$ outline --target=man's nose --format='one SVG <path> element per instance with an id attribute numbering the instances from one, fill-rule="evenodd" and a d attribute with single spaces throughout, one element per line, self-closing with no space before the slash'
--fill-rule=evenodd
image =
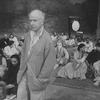
<path id="1" fill-rule="evenodd" d="M 32 25 L 34 25 L 34 22 L 32 21 L 29 23 Z"/>

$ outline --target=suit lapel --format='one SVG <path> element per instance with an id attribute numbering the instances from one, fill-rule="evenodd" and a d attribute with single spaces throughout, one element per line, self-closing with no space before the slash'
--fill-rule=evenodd
<path id="1" fill-rule="evenodd" d="M 30 57 L 28 55 L 28 53 L 30 46 L 31 39 L 30 32 L 27 34 L 26 41 L 26 58 Z"/>

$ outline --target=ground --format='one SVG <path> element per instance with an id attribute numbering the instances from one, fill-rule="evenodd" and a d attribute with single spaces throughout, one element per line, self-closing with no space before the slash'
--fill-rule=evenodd
<path id="1" fill-rule="evenodd" d="M 45 96 L 45 100 L 100 100 L 100 87 L 95 87 L 92 85 L 92 81 L 88 80 L 78 81 L 72 80 L 68 81 L 68 79 L 65 79 L 59 78 L 51 85 L 49 85 L 45 91 L 44 95 L 45 94 L 44 98 Z M 76 85 L 75 87 L 73 84 L 76 84 Z M 78 84 L 75 83 L 79 82 Z M 16 99 L 17 98 L 13 99 L 16 100 Z M 61 83 L 63 84 L 58 84 Z M 71 84 L 69 84 L 70 82 Z M 73 85 L 72 87 L 71 85 L 72 85 Z"/>
<path id="2" fill-rule="evenodd" d="M 80 89 L 75 89 L 67 87 L 52 85 L 50 85 L 47 89 L 45 93 L 45 100 L 100 100 L 100 91 L 99 93 L 95 92 L 88 91 Z"/>

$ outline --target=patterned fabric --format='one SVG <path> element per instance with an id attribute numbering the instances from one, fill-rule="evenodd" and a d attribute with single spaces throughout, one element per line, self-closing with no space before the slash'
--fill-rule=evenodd
<path id="1" fill-rule="evenodd" d="M 82 58 L 82 54 L 77 51 L 74 53 L 74 60 L 71 62 L 70 62 L 67 64 L 62 68 L 61 69 L 58 73 L 58 76 L 65 77 L 67 77 L 71 79 L 74 78 L 86 79 L 85 75 L 87 71 L 87 66 L 85 62 L 84 63 L 85 57 L 83 56 Z M 84 58 L 84 59 L 83 60 L 83 58 Z"/>

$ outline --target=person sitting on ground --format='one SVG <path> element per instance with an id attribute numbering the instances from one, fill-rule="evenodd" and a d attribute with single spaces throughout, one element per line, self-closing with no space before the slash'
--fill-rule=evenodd
<path id="1" fill-rule="evenodd" d="M 86 50 L 85 51 L 87 52 L 91 52 L 94 48 L 94 43 L 87 37 L 85 40 Z"/>
<path id="2" fill-rule="evenodd" d="M 12 34 L 9 35 L 9 40 L 14 42 L 15 46 L 17 47 L 19 44 L 17 37 L 16 37 Z"/>
<path id="3" fill-rule="evenodd" d="M 56 42 L 57 36 L 56 32 L 54 32 L 51 37 L 54 42 L 55 40 Z"/>
<path id="4" fill-rule="evenodd" d="M 94 71 L 93 64 L 99 60 L 100 60 L 100 53 L 97 48 L 98 48 L 100 43 L 98 43 L 95 45 L 95 49 L 94 49 L 90 52 L 89 53 L 86 59 L 86 62 L 88 66 L 87 72 L 86 76 L 88 77 L 86 78 L 94 79 L 95 78 Z"/>
<path id="5" fill-rule="evenodd" d="M 6 33 L 5 35 L 4 33 L 4 37 L 0 39 L 0 48 L 3 49 L 5 49 L 3 48 L 7 46 L 9 42 L 9 39 Z"/>
<path id="6" fill-rule="evenodd" d="M 70 62 L 67 64 L 66 65 L 66 66 L 61 69 L 58 74 L 58 76 L 64 77 L 67 78 L 67 77 L 71 79 L 75 78 L 76 79 L 86 79 L 86 76 L 85 75 L 87 71 L 87 66 L 85 62 L 85 60 L 87 56 L 88 55 L 84 52 L 85 50 L 85 45 L 84 44 L 80 44 L 78 47 L 78 48 L 74 53 L 74 59 Z"/>
<path id="7" fill-rule="evenodd" d="M 19 54 L 19 51 L 17 50 L 15 45 L 13 41 L 10 41 L 8 46 L 5 47 L 3 51 L 5 56 L 9 58 L 10 57 L 15 54 Z"/>
<path id="8" fill-rule="evenodd" d="M 87 58 L 88 63 L 91 65 L 92 70 L 94 73 L 94 78 L 95 76 L 94 82 L 95 80 L 94 85 L 97 86 L 100 84 L 100 43 L 98 43 L 94 46 L 96 46 L 96 50 L 92 50 L 92 52 L 90 52 Z"/>
<path id="9" fill-rule="evenodd" d="M 56 68 L 60 66 L 65 66 L 67 64 L 69 57 L 69 55 L 67 51 L 62 45 L 62 43 L 60 39 L 57 43 L 57 47 L 55 48 L 56 52 L 56 57 L 57 61 L 56 59 L 57 62 L 54 68 Z"/>
<path id="10" fill-rule="evenodd" d="M 77 40 L 77 45 L 79 46 L 81 44 L 85 44 L 86 45 L 85 41 L 83 40 L 85 39 L 80 36 L 76 38 Z"/>
<path id="11" fill-rule="evenodd" d="M 66 33 L 62 33 L 61 36 L 61 38 L 64 42 L 67 38 L 68 37 L 64 34 Z"/>
<path id="12" fill-rule="evenodd" d="M 9 93 L 18 91 L 16 90 L 17 88 L 17 74 L 19 69 L 20 63 L 20 59 L 19 55 L 12 55 L 10 59 L 10 63 L 8 67 L 8 75 L 6 83 L 7 85 L 14 86 L 14 88 L 13 89 L 9 89 Z"/>
<path id="13" fill-rule="evenodd" d="M 66 47 L 67 46 L 74 46 L 75 44 L 75 40 L 76 39 L 73 38 L 65 40 Z"/>
<path id="14" fill-rule="evenodd" d="M 24 37 L 23 35 L 19 41 L 19 46 L 21 46 L 22 47 L 24 43 L 25 38 Z"/>
<path id="15" fill-rule="evenodd" d="M 9 39 L 7 34 L 4 34 L 4 38 L 3 38 L 5 45 L 8 45 L 9 43 Z"/>
<path id="16" fill-rule="evenodd" d="M 7 83 L 12 84 L 16 84 L 17 80 L 16 77 L 17 79 L 17 74 L 19 69 L 20 63 L 20 59 L 19 55 L 15 55 L 17 54 L 13 55 L 10 57 L 10 62 L 11 62 L 8 67 L 8 74 L 9 72 L 8 77 L 9 77 L 8 80 L 9 82 Z"/>

